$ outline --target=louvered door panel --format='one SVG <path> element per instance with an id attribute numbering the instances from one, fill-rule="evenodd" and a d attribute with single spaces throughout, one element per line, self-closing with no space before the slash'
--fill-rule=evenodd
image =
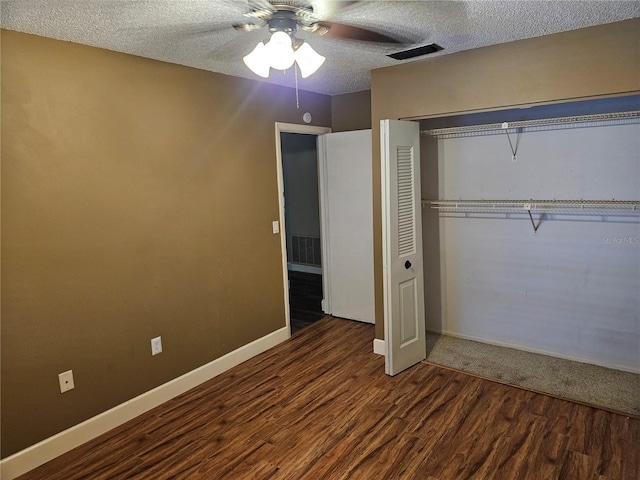
<path id="1" fill-rule="evenodd" d="M 413 148 L 409 146 L 398 146 L 397 150 L 398 162 L 397 166 L 398 192 L 398 242 L 399 256 L 409 255 L 415 253 L 415 228 L 414 183 L 414 163 Z"/>

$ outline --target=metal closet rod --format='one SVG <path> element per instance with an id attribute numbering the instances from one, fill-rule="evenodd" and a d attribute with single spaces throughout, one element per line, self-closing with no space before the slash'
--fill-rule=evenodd
<path id="1" fill-rule="evenodd" d="M 613 215 L 623 216 L 640 215 L 640 201 L 600 200 L 532 200 L 461 200 L 422 200 L 423 207 L 430 204 L 432 208 L 448 213 L 458 213 L 512 214 L 525 213 L 529 216 L 534 232 L 537 232 L 546 214 L 564 214 L 575 215 L 579 214 L 608 216 Z M 532 211 L 540 215 L 538 222 L 534 221 Z"/>
<path id="2" fill-rule="evenodd" d="M 422 200 L 422 207 L 429 206 L 435 209 L 442 210 L 468 212 L 472 211 L 493 212 L 500 213 L 506 211 L 520 211 L 524 213 L 528 211 L 533 211 L 550 213 L 554 211 L 571 211 L 571 213 L 597 213 L 605 211 L 628 214 L 640 214 L 640 200 L 563 200 L 535 200 L 531 199 L 525 200 L 494 200 L 486 199 L 474 200 L 460 199 L 458 200 Z"/>
<path id="3" fill-rule="evenodd" d="M 542 126 L 551 125 L 564 125 L 574 123 L 582 123 L 602 121 L 610 121 L 640 118 L 640 110 L 633 111 L 595 114 L 573 116 L 543 119 L 520 121 L 468 126 L 443 128 L 439 129 L 423 130 L 419 133 L 425 135 L 440 136 L 470 133 L 497 130 L 503 130 Z"/>

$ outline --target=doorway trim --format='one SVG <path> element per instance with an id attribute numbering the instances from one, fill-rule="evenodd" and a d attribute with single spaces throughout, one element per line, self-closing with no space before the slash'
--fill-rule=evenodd
<path id="1" fill-rule="evenodd" d="M 326 127 L 275 122 L 276 160 L 278 192 L 279 220 L 283 276 L 284 303 L 286 326 L 291 336 L 288 278 L 287 252 L 284 207 L 284 187 L 281 140 L 281 133 L 288 133 L 309 134 L 318 136 L 317 146 L 318 166 L 318 184 L 320 211 L 321 257 L 321 262 L 323 273 L 323 310 L 325 314 L 330 305 L 330 301 L 327 286 L 325 282 L 328 265 L 328 240 L 326 209 L 326 163 L 321 135 L 332 132 L 331 128 Z"/>

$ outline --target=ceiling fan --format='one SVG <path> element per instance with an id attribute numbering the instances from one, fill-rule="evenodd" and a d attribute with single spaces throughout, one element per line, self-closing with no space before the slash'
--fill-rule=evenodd
<path id="1" fill-rule="evenodd" d="M 309 0 L 249 0 L 250 11 L 245 14 L 251 21 L 232 25 L 238 31 L 250 31 L 266 27 L 272 35 L 267 45 L 260 41 L 253 51 L 243 58 L 246 65 L 255 73 L 265 78 L 269 76 L 270 69 L 287 70 L 295 63 L 300 70 L 301 76 L 305 78 L 312 74 L 324 63 L 325 57 L 320 55 L 307 43 L 295 37 L 298 28 L 309 33 L 329 38 L 355 40 L 355 41 L 394 44 L 402 44 L 408 40 L 395 37 L 361 27 L 325 20 L 336 9 L 359 3 L 359 1 L 325 2 Z"/>

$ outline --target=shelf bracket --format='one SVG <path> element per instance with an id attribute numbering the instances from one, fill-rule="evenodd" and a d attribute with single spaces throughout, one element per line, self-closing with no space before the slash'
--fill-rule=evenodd
<path id="1" fill-rule="evenodd" d="M 512 162 L 517 162 L 517 153 L 520 140 L 522 132 L 522 128 L 516 128 L 517 138 L 515 148 L 511 140 L 508 129 L 510 128 L 508 122 L 502 122 L 502 128 L 505 132 L 507 136 L 512 153 Z"/>
<path id="2" fill-rule="evenodd" d="M 537 231 L 542 222 L 543 219 L 545 214 L 543 213 L 541 213 L 541 215 L 537 224 L 535 223 L 530 209 L 527 209 L 529 215 L 534 231 L 534 233 L 537 233 Z"/>

